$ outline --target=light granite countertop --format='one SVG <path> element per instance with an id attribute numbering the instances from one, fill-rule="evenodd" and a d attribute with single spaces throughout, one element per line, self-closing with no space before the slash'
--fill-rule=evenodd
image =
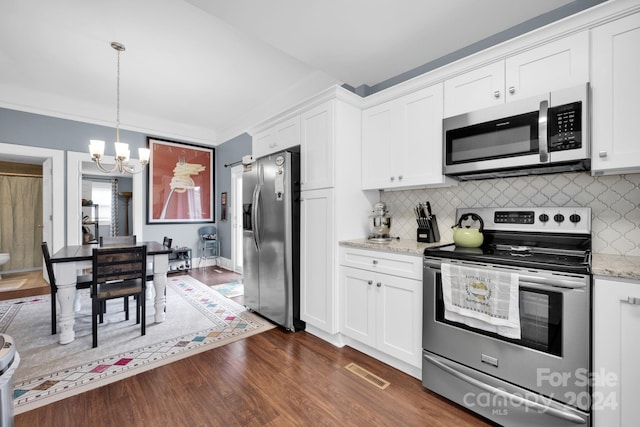
<path id="1" fill-rule="evenodd" d="M 592 257 L 592 271 L 593 275 L 614 278 L 620 278 L 640 280 L 640 257 L 636 256 L 629 256 L 594 253 Z"/>
<path id="2" fill-rule="evenodd" d="M 619 278 L 640 280 L 640 257 L 634 256 L 626 256 L 594 253 L 592 256 L 592 271 L 593 275 L 613 278 Z M 391 252 L 422 256 L 425 248 L 443 246 L 454 242 L 448 242 L 422 243 L 411 239 L 394 239 L 388 242 L 380 243 L 366 239 L 357 239 L 355 240 L 340 241 L 340 245 L 343 246 L 379 250 Z"/>
<path id="3" fill-rule="evenodd" d="M 367 239 L 357 239 L 338 242 L 342 246 L 353 247 L 358 248 L 379 250 L 391 252 L 422 256 L 425 248 L 443 246 L 454 242 L 421 243 L 411 239 L 393 239 L 388 242 L 377 242 Z"/>

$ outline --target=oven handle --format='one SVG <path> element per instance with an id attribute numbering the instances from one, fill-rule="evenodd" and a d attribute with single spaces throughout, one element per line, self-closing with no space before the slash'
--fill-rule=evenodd
<path id="1" fill-rule="evenodd" d="M 519 276 L 519 284 L 522 285 L 527 283 L 531 283 L 550 288 L 582 289 L 587 287 L 587 282 L 581 277 L 574 279 L 569 279 L 571 278 L 564 279 L 558 276 L 551 278 L 523 274 L 516 269 L 505 268 L 501 270 L 517 273 Z M 436 263 L 430 260 L 424 260 L 424 268 L 440 271 L 441 260 Z M 490 270 L 496 270 L 490 266 L 474 264 L 473 266 Z"/>
<path id="2" fill-rule="evenodd" d="M 541 413 L 546 413 L 561 419 L 577 424 L 586 424 L 586 420 L 572 413 L 568 412 L 549 406 L 544 405 L 517 395 L 509 393 L 499 388 L 491 386 L 460 372 L 428 355 L 422 354 L 426 360 L 434 365 L 459 379 L 477 387 L 489 393 L 503 397 L 518 405 L 523 405 L 530 409 L 534 409 Z M 553 404 L 549 398 L 549 405 Z"/>

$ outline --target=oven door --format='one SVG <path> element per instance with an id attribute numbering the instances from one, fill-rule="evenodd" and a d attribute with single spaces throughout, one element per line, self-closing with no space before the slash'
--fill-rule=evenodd
<path id="1" fill-rule="evenodd" d="M 573 405 L 583 410 L 588 410 L 590 392 L 587 378 L 590 366 L 590 276 L 544 271 L 536 271 L 466 262 L 452 261 L 475 267 L 515 272 L 519 273 L 519 291 L 521 334 L 521 340 L 511 339 L 445 319 L 440 270 L 441 259 L 424 258 L 424 305 L 423 348 L 428 352 L 556 400 Z"/>

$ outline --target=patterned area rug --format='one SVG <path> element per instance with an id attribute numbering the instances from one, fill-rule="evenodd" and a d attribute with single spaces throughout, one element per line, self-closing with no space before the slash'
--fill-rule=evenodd
<path id="1" fill-rule="evenodd" d="M 209 286 L 213 289 L 228 298 L 232 298 L 244 295 L 244 287 L 242 282 L 233 282 L 217 285 Z"/>
<path id="2" fill-rule="evenodd" d="M 105 323 L 98 327 L 99 346 L 95 350 L 91 346 L 91 328 L 90 299 L 88 295 L 82 295 L 82 310 L 76 314 L 76 340 L 66 345 L 57 344 L 58 336 L 50 334 L 50 301 L 48 296 L 17 299 L 0 302 L 0 333 L 6 333 L 14 338 L 21 361 L 14 376 L 14 410 L 17 414 L 145 371 L 270 329 L 274 326 L 260 317 L 246 311 L 244 307 L 220 295 L 190 276 L 177 276 L 168 278 L 166 320 L 157 324 L 153 322 L 154 313 L 152 300 L 147 300 L 147 334 L 140 336 L 140 326 L 135 324 L 135 316 L 132 311 L 131 320 L 125 322 L 121 299 L 109 301 Z"/>

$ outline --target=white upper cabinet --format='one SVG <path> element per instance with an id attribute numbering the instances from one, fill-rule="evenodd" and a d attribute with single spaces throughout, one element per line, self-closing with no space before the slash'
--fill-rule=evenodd
<path id="1" fill-rule="evenodd" d="M 373 189 L 387 189 L 434 186 L 441 186 L 449 182 L 442 174 L 442 99 L 443 93 L 442 84 L 437 84 L 367 109 L 363 112 L 362 181 L 362 188 L 366 190 Z"/>
<path id="2" fill-rule="evenodd" d="M 499 61 L 446 80 L 445 85 L 444 116 L 448 117 L 535 95 L 584 83 L 589 82 L 589 31 L 582 32 L 533 48 Z"/>
<path id="3" fill-rule="evenodd" d="M 630 173 L 640 172 L 640 145 L 635 124 L 640 116 L 640 55 L 638 54 L 640 46 L 640 12 L 604 25 L 592 30 L 592 78 L 591 82 L 592 92 L 592 174 L 597 175 L 612 173 Z"/>
<path id="4" fill-rule="evenodd" d="M 504 61 L 499 61 L 449 79 L 444 82 L 444 117 L 448 117 L 504 103 L 504 87 L 505 77 Z"/>
<path id="5" fill-rule="evenodd" d="M 254 158 L 258 158 L 301 144 L 300 116 L 295 116 L 279 123 L 259 133 L 252 138 L 252 154 Z"/>
<path id="6" fill-rule="evenodd" d="M 302 190 L 308 190 L 334 187 L 334 101 L 328 101 L 308 111 L 303 112 L 301 116 L 302 137 L 301 152 L 301 186 Z"/>

